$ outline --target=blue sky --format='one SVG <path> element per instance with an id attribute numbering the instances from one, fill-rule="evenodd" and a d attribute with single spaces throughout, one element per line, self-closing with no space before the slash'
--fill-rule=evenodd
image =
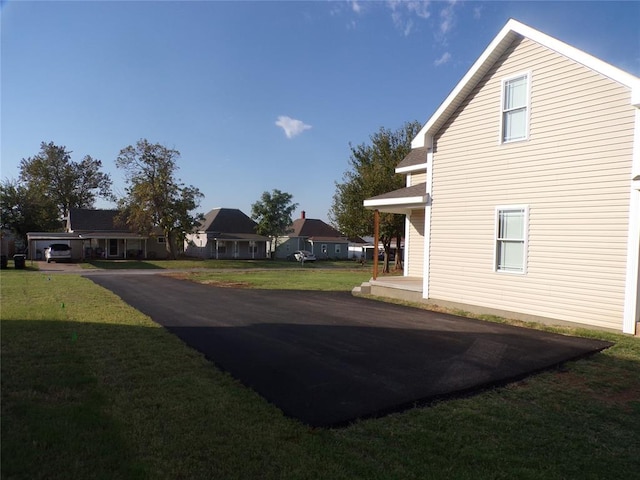
<path id="1" fill-rule="evenodd" d="M 65 145 L 79 162 L 86 154 L 103 161 L 104 171 L 112 175 L 116 194 L 124 194 L 124 173 L 114 167 L 118 151 L 142 138 L 180 150 L 178 178 L 205 193 L 200 210 L 205 213 L 213 207 L 241 208 L 246 214 L 262 192 L 277 189 L 291 193 L 308 218 L 327 219 L 336 183 L 348 168 L 349 144 L 360 145 L 381 127 L 397 129 L 407 120 L 425 123 L 510 17 L 514 18 L 640 77 L 640 2 L 355 2 L 321 1 L 317 2 L 117 1 L 38 2 L 7 0 L 1 2 L 1 163 L 1 178 L 17 178 L 19 160 L 37 154 L 42 141 Z M 114 207 L 100 200 L 98 208 Z"/>

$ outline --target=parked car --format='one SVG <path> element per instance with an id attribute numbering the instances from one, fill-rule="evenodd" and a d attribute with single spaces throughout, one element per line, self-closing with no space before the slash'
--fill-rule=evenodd
<path id="1" fill-rule="evenodd" d="M 294 252 L 293 257 L 294 255 L 295 260 L 299 262 L 313 262 L 317 259 L 316 258 L 314 254 L 308 251 L 304 250 L 301 250 Z"/>
<path id="2" fill-rule="evenodd" d="M 71 246 L 64 244 L 56 243 L 52 244 L 45 248 L 44 253 L 45 259 L 48 264 L 51 261 L 67 260 L 67 261 L 71 260 Z"/>

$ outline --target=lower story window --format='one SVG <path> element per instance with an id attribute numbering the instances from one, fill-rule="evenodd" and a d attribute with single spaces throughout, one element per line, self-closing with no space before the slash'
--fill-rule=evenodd
<path id="1" fill-rule="evenodd" d="M 340 254 L 341 252 L 341 246 L 340 244 L 336 244 L 335 247 L 335 252 L 336 254 Z"/>
<path id="2" fill-rule="evenodd" d="M 502 206 L 496 208 L 496 233 L 495 270 L 499 272 L 524 273 L 526 270 L 526 260 L 528 220 L 528 207 L 519 205 L 514 206 Z"/>

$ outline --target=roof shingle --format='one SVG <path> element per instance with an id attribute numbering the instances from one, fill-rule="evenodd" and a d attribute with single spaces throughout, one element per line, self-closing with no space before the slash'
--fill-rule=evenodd
<path id="1" fill-rule="evenodd" d="M 406 157 L 397 165 L 396 169 L 409 167 L 426 164 L 427 162 L 427 148 L 423 147 L 412 149 Z"/>

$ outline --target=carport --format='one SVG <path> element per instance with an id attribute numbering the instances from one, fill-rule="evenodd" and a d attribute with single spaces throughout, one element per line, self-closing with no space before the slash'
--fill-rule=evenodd
<path id="1" fill-rule="evenodd" d="M 74 233 L 52 232 L 29 232 L 27 235 L 27 247 L 28 257 L 31 261 L 43 259 L 43 251 L 50 243 L 64 243 L 71 247 L 72 260 L 79 260 L 83 258 L 82 242 L 78 234 Z M 40 257 L 37 256 L 40 252 Z"/>

